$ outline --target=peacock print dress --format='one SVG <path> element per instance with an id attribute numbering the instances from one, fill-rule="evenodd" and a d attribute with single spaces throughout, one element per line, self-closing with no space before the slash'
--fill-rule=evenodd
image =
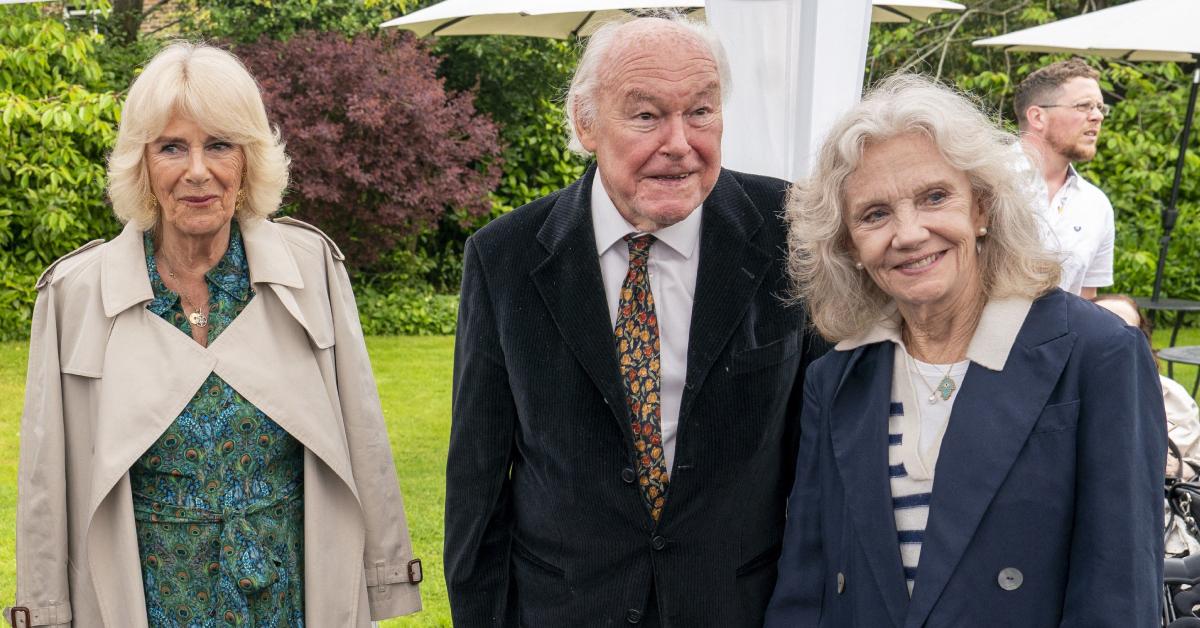
<path id="1" fill-rule="evenodd" d="M 258 628 L 304 628 L 303 579 L 303 449 L 301 444 L 213 372 L 172 424 L 130 469 L 136 526 L 149 625 L 153 628 L 242 626 Z M 240 230 L 234 221 L 226 254 L 206 275 L 210 295 L 208 341 L 211 345 L 254 297 Z M 154 296 L 147 308 L 190 336 L 192 329 L 177 295 L 164 285 L 155 260 L 153 239 L 148 231 L 144 236 L 145 258 Z"/>

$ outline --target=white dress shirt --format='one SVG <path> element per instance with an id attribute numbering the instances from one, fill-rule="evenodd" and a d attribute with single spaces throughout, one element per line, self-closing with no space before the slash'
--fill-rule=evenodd
<path id="1" fill-rule="evenodd" d="M 672 473 L 681 400 L 686 377 L 688 345 L 699 258 L 699 245 L 702 208 L 698 208 L 682 221 L 654 232 L 657 241 L 650 249 L 648 260 L 649 279 L 659 325 L 661 394 L 660 415 L 666 465 Z M 610 318 L 610 326 L 615 327 L 620 299 L 620 291 L 629 267 L 628 247 L 622 238 L 627 234 L 640 232 L 622 217 L 604 188 L 601 177 L 598 171 L 594 177 L 591 195 L 592 223 Z"/>

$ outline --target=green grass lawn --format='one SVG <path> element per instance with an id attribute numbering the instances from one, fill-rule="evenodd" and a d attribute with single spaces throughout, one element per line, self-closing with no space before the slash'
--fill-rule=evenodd
<path id="1" fill-rule="evenodd" d="M 448 445 L 453 337 L 371 337 L 367 341 L 379 387 L 417 555 L 421 557 L 427 574 L 422 588 L 425 610 L 413 616 L 382 623 L 383 628 L 451 625 L 441 561 L 444 499 L 444 472 Z M 0 458 L 0 605 L 11 603 L 14 595 L 14 530 L 19 417 L 22 405 L 26 351 L 24 343 L 0 343 L 0 452 L 5 452 Z M 1174 377 L 1190 390 L 1196 374 L 1195 367 L 1177 367 Z M 1200 345 L 1200 329 L 1182 329 L 1178 345 Z M 1169 328 L 1155 333 L 1155 347 L 1167 346 Z"/>

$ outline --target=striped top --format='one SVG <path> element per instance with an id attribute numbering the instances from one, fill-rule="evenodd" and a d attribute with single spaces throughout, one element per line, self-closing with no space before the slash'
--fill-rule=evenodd
<path id="1" fill-rule="evenodd" d="M 913 591 L 928 519 L 933 487 L 934 471 L 941 444 L 957 394 L 955 389 L 946 400 L 939 395 L 932 404 L 928 400 L 942 378 L 947 372 L 956 385 L 961 385 L 970 361 L 965 360 L 951 365 L 931 365 L 918 362 L 907 355 L 902 345 L 897 344 L 891 402 L 889 410 L 889 478 L 901 559 L 909 595 Z"/>

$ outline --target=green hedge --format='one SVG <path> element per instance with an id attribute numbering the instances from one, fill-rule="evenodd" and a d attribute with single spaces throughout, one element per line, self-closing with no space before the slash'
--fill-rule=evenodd
<path id="1" fill-rule="evenodd" d="M 438 294 L 427 288 L 405 288 L 393 291 L 383 291 L 368 287 L 355 290 L 362 328 L 366 335 L 450 335 L 455 332 L 458 301 L 458 295 Z"/>

